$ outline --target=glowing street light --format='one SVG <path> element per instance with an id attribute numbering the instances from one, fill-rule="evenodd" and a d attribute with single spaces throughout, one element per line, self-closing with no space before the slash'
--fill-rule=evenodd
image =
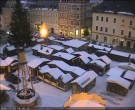
<path id="1" fill-rule="evenodd" d="M 40 33 L 41 37 L 46 38 L 48 34 L 48 30 L 44 23 L 43 23 L 41 27 L 40 28 Z"/>

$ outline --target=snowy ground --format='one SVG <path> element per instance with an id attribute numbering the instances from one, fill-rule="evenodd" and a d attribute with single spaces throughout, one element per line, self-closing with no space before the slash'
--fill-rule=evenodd
<path id="1" fill-rule="evenodd" d="M 105 99 L 106 99 L 107 103 L 107 107 L 135 107 L 135 84 L 133 87 L 128 93 L 126 96 L 122 96 L 106 91 L 106 78 L 107 78 L 106 74 L 103 76 L 98 76 L 96 81 L 96 86 L 88 92 L 91 93 L 95 93 L 101 96 Z M 39 93 L 40 97 L 38 101 L 38 107 L 63 107 L 64 104 L 72 94 L 72 89 L 68 90 L 67 92 L 63 92 L 63 91 L 52 86 L 48 84 L 41 81 L 41 82 L 34 84 L 34 86 L 35 90 Z M 6 92 L 10 95 L 9 101 L 1 104 L 1 107 L 13 107 L 15 106 L 14 101 L 15 91 L 11 90 Z M 26 56 L 28 61 L 32 61 L 30 60 L 34 59 L 38 57 L 32 55 L 31 50 L 32 49 L 27 49 Z M 3 85 L 7 85 L 10 83 L 4 80 L 4 74 L 0 74 L 0 83 L 5 84 Z M 117 66 L 118 62 L 113 61 L 111 65 L 111 67 Z M 16 58 L 16 56 L 13 57 Z"/>

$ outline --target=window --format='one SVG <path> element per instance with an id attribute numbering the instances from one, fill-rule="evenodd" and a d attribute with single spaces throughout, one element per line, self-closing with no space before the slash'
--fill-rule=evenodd
<path id="1" fill-rule="evenodd" d="M 98 41 L 98 35 L 96 35 L 96 41 Z"/>
<path id="2" fill-rule="evenodd" d="M 126 21 L 123 19 L 122 22 L 123 23 Z"/>
<path id="3" fill-rule="evenodd" d="M 107 42 L 107 37 L 104 37 L 104 42 Z"/>
<path id="4" fill-rule="evenodd" d="M 71 25 L 73 25 L 73 21 L 71 21 Z"/>
<path id="5" fill-rule="evenodd" d="M 99 16 L 96 16 L 96 20 L 100 19 L 99 18 Z"/>
<path id="6" fill-rule="evenodd" d="M 101 21 L 103 21 L 103 17 L 101 17 Z"/>
<path id="7" fill-rule="evenodd" d="M 107 26 L 105 29 L 105 32 L 109 31 L 108 30 Z"/>
<path id="8" fill-rule="evenodd" d="M 121 35 L 123 35 L 124 31 L 122 29 L 121 31 Z"/>
<path id="9" fill-rule="evenodd" d="M 115 29 L 113 29 L 113 33 L 115 34 Z"/>
<path id="10" fill-rule="evenodd" d="M 130 25 L 132 25 L 132 20 L 130 20 Z"/>
<path id="11" fill-rule="evenodd" d="M 98 26 L 96 26 L 96 30 L 98 30 Z"/>
<path id="12" fill-rule="evenodd" d="M 100 31 L 103 31 L 103 27 L 100 27 Z"/>
<path id="13" fill-rule="evenodd" d="M 114 18 L 114 23 L 116 23 L 116 18 Z"/>
<path id="14" fill-rule="evenodd" d="M 128 38 L 132 37 L 131 36 L 131 31 L 129 31 Z"/>
<path id="15" fill-rule="evenodd" d="M 108 17 L 106 17 L 106 22 L 108 22 Z"/>

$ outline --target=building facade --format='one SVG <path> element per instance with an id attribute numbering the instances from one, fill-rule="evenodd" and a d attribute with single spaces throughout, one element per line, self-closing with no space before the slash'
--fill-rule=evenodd
<path id="1" fill-rule="evenodd" d="M 4 14 L 0 13 L 0 30 L 3 30 L 4 28 L 4 26 L 3 15 Z"/>
<path id="2" fill-rule="evenodd" d="M 105 4 L 107 5 L 103 5 L 102 9 L 104 9 L 104 10 L 97 11 L 97 10 L 93 13 L 92 30 L 92 39 L 97 41 L 118 46 L 123 47 L 131 48 L 135 48 L 135 15 L 131 10 L 122 10 L 123 7 L 119 5 L 115 5 L 115 7 L 111 9 L 107 8 L 110 6 L 110 7 L 112 6 Z M 111 4 L 113 6 L 114 2 L 112 4 L 109 2 L 110 5 Z M 97 9 L 99 10 L 101 8 Z M 119 7 L 116 7 L 117 6 Z"/>
<path id="3" fill-rule="evenodd" d="M 58 21 L 59 19 L 58 23 L 59 27 L 58 26 L 59 30 L 59 34 L 61 34 L 67 36 L 78 38 L 78 37 L 82 37 L 84 33 L 84 29 L 88 28 L 90 32 L 91 28 L 91 18 L 92 4 L 89 3 L 89 0 L 61 0 L 58 6 L 59 6 L 59 13 L 58 17 L 59 15 Z"/>
<path id="4" fill-rule="evenodd" d="M 58 9 L 48 8 L 34 8 L 30 10 L 30 25 L 32 30 L 34 31 L 38 31 L 40 27 L 42 24 L 42 23 L 46 23 L 45 24 L 47 27 L 49 31 L 49 33 L 58 33 Z"/>

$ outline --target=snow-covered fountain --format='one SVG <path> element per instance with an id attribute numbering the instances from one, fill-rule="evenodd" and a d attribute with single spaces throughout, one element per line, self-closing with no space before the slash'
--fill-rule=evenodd
<path id="1" fill-rule="evenodd" d="M 27 66 L 27 63 L 25 55 L 23 51 L 20 51 L 19 54 L 19 64 L 18 75 L 18 79 L 21 78 L 22 78 L 22 85 L 18 84 L 17 86 L 17 90 L 14 100 L 16 105 L 20 107 L 32 107 L 37 105 L 37 101 L 39 97 L 38 93 L 35 91 L 32 83 L 31 76 L 29 69 Z M 28 83 L 26 78 L 27 74 L 29 75 L 30 83 L 30 87 L 28 87 Z M 23 73 L 22 74 L 22 75 L 19 74 Z"/>

